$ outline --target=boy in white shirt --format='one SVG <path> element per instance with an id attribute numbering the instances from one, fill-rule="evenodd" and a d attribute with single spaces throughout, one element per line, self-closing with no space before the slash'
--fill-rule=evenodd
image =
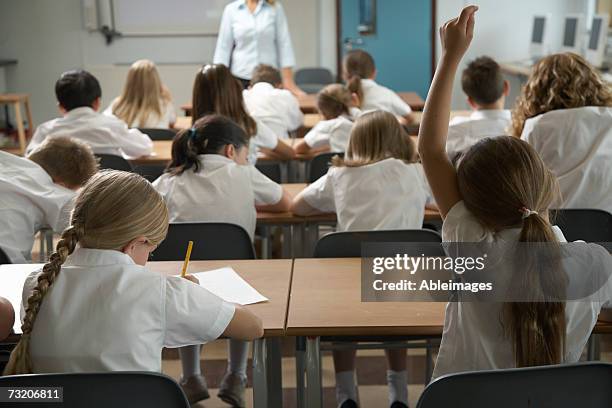
<path id="1" fill-rule="evenodd" d="M 105 115 L 98 112 L 101 105 L 101 89 L 98 80 L 89 72 L 82 70 L 75 70 L 62 73 L 55 86 L 55 92 L 62 117 L 45 122 L 38 127 L 25 153 L 30 153 L 43 142 L 46 138 L 63 136 L 76 138 L 88 144 L 95 154 L 107 154 L 133 158 L 150 155 L 153 148 L 153 144 L 150 138 L 136 129 L 129 129 L 125 123 L 114 116 Z"/>
<path id="2" fill-rule="evenodd" d="M 0 152 L 0 247 L 13 263 L 24 263 L 30 261 L 35 234 L 43 227 L 50 227 L 56 232 L 61 232 L 67 226 L 68 218 L 75 192 L 98 170 L 98 165 L 90 147 L 79 141 L 66 138 L 52 138 L 47 140 L 29 155 L 27 159 L 4 152 Z"/>
<path id="3" fill-rule="evenodd" d="M 250 84 L 250 88 L 243 91 L 243 95 L 246 107 L 252 117 L 259 120 L 265 125 L 272 130 L 277 137 L 287 137 L 289 133 L 296 130 L 303 124 L 304 116 L 299 106 L 299 102 L 291 92 L 282 88 L 282 80 L 280 72 L 276 68 L 263 64 L 259 64 L 255 69 Z"/>
<path id="4" fill-rule="evenodd" d="M 503 135 L 507 134 L 511 123 L 511 112 L 504 109 L 505 100 L 509 93 L 510 89 L 509 83 L 504 78 L 499 64 L 489 57 L 482 56 L 469 63 L 462 75 L 462 88 L 467 97 L 467 102 L 473 111 L 470 117 L 456 117 L 450 122 L 446 149 L 451 160 L 483 138 Z"/>

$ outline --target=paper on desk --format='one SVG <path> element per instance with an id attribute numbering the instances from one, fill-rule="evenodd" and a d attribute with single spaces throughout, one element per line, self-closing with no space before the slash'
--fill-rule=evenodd
<path id="1" fill-rule="evenodd" d="M 200 285 L 221 298 L 226 301 L 242 305 L 248 305 L 267 301 L 270 300 L 262 295 L 248 283 L 243 279 L 230 267 L 224 267 L 219 269 L 203 272 L 193 273 L 199 281 Z"/>
<path id="2" fill-rule="evenodd" d="M 20 315 L 23 287 L 24 283 L 28 275 L 36 271 L 41 270 L 44 264 L 5 264 L 0 266 L 0 296 L 6 298 L 12 305 L 15 312 L 15 323 L 13 328 L 15 333 L 22 334 L 21 327 Z"/>

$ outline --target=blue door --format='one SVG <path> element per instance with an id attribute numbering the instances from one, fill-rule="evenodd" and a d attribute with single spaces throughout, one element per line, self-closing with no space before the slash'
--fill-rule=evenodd
<path id="1" fill-rule="evenodd" d="M 376 24 L 375 33 L 361 36 L 357 30 L 360 23 L 360 5 L 363 0 L 340 0 L 341 42 L 342 56 L 349 48 L 360 48 L 366 50 L 374 57 L 378 71 L 377 82 L 396 91 L 413 91 L 417 93 L 425 99 L 431 82 L 432 66 L 432 0 L 376 0 Z"/>

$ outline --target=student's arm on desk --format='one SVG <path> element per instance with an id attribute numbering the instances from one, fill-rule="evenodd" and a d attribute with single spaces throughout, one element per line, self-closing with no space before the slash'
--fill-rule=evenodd
<path id="1" fill-rule="evenodd" d="M 308 154 L 313 156 L 320 153 L 326 153 L 330 151 L 330 145 L 328 144 L 312 148 L 308 145 L 304 139 L 302 139 L 295 144 L 294 149 L 295 153 L 304 155 Z"/>
<path id="2" fill-rule="evenodd" d="M 283 187 L 281 199 L 275 204 L 263 205 L 256 205 L 256 210 L 263 212 L 286 212 L 290 210 L 292 199 L 292 197 Z"/>
<path id="3" fill-rule="evenodd" d="M 279 139 L 277 145 L 272 151 L 279 159 L 284 160 L 289 160 L 294 158 L 295 157 L 295 153 L 292 147 L 283 141 L 284 140 Z"/>
<path id="4" fill-rule="evenodd" d="M 300 216 L 307 216 L 319 214 L 322 214 L 323 212 L 313 207 L 309 204 L 307 202 L 304 198 L 304 191 L 302 191 L 293 199 L 293 203 L 291 205 L 290 211 L 294 214 Z"/>
<path id="5" fill-rule="evenodd" d="M 239 305 L 235 305 L 235 310 L 234 315 L 230 322 L 223 333 L 223 336 L 233 339 L 248 341 L 262 337 L 264 333 L 262 322 L 259 317 L 249 310 Z"/>

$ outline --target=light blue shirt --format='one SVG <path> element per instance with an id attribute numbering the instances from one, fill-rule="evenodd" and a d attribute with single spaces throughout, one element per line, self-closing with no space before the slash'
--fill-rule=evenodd
<path id="1" fill-rule="evenodd" d="M 259 64 L 266 64 L 279 68 L 293 67 L 295 63 L 295 58 L 285 14 L 281 4 L 270 5 L 264 0 L 260 0 L 254 12 L 250 12 L 245 0 L 236 0 L 225 7 L 223 14 L 213 61 L 214 63 L 229 66 L 231 60 L 231 71 L 234 76 L 245 79 L 251 79 L 254 68 Z"/>

